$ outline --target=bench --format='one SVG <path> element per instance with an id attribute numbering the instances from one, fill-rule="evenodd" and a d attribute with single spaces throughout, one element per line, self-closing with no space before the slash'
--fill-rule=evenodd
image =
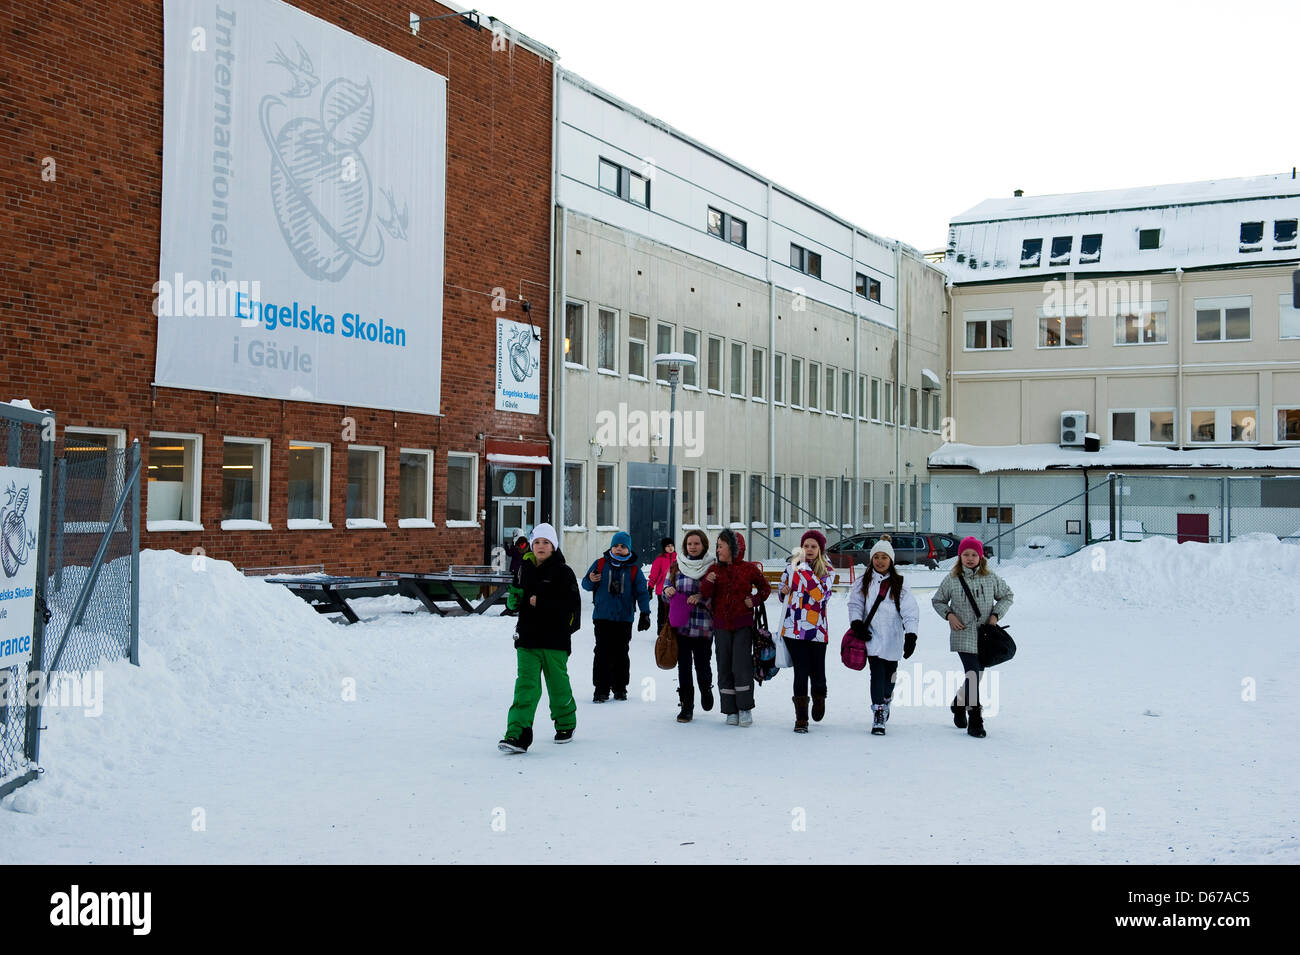
<path id="1" fill-rule="evenodd" d="M 319 614 L 340 613 L 349 625 L 360 620 L 347 601 L 358 598 L 397 595 L 413 598 L 425 609 L 440 616 L 457 615 L 481 615 L 489 608 L 503 601 L 508 593 L 511 578 L 508 574 L 438 573 L 423 573 L 399 571 L 380 571 L 377 576 L 266 577 L 266 582 L 284 586 L 292 593 L 310 603 Z M 460 585 L 478 585 L 479 601 L 473 605 L 461 592 Z M 438 606 L 439 602 L 455 602 L 459 607 L 450 609 Z"/>

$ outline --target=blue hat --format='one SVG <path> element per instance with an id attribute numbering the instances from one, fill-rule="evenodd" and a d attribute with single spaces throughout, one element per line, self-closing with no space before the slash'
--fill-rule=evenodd
<path id="1" fill-rule="evenodd" d="M 621 545 L 631 550 L 632 541 L 629 533 L 625 531 L 619 531 L 613 535 L 610 547 L 612 548 Z"/>

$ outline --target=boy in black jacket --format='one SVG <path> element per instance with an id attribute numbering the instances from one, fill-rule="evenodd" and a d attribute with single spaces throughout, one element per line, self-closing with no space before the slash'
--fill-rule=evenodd
<path id="1" fill-rule="evenodd" d="M 581 602 L 576 577 L 559 550 L 556 532 L 550 524 L 539 524 L 532 532 L 531 545 L 536 565 L 525 564 L 521 571 L 522 592 L 516 629 L 517 673 L 513 703 L 509 711 L 506 735 L 497 746 L 504 753 L 524 753 L 532 742 L 532 724 L 541 694 L 541 679 L 545 679 L 551 717 L 556 727 L 555 743 L 571 742 L 576 723 L 576 706 L 567 672 L 567 660 L 571 652 L 571 636 L 580 626 Z"/>

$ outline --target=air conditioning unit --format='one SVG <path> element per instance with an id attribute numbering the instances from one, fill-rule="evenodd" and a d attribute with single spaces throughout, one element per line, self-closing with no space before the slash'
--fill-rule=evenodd
<path id="1" fill-rule="evenodd" d="M 1060 447 L 1077 447 L 1081 448 L 1085 446 L 1085 437 L 1087 430 L 1087 413 L 1083 411 L 1065 411 L 1061 413 L 1060 428 Z"/>

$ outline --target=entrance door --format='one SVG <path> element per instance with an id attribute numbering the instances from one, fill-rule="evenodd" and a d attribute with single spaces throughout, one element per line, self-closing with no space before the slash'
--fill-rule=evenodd
<path id="1" fill-rule="evenodd" d="M 1176 523 L 1177 541 L 1181 543 L 1191 541 L 1209 543 L 1209 514 L 1177 514 Z"/>
<path id="2" fill-rule="evenodd" d="M 507 499 L 497 499 L 497 519 L 498 539 L 495 543 L 506 548 L 508 553 L 516 538 L 528 535 L 534 525 L 535 515 L 535 502 L 530 499 Z"/>
<path id="3" fill-rule="evenodd" d="M 633 541 L 633 547 L 642 563 L 652 562 L 658 553 L 660 541 L 667 534 L 668 518 L 668 490 L 633 487 L 629 489 L 629 533 Z"/>

